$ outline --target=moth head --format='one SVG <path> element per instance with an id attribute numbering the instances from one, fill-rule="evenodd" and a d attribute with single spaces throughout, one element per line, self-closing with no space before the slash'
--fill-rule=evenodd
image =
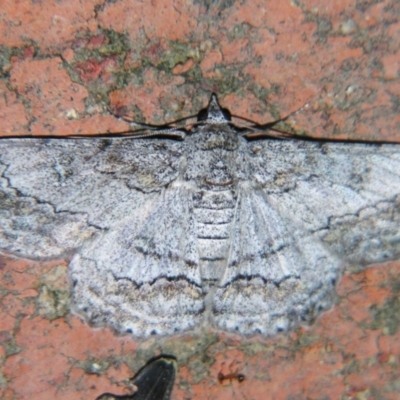
<path id="1" fill-rule="evenodd" d="M 213 93 L 208 104 L 207 108 L 203 109 L 198 113 L 197 120 L 212 124 L 223 124 L 229 122 L 231 118 L 230 112 L 226 109 L 220 107 L 216 94 Z"/>

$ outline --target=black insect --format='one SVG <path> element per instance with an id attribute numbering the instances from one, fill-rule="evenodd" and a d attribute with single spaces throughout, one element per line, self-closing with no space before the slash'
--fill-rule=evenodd
<path id="1" fill-rule="evenodd" d="M 176 362 L 175 358 L 168 356 L 161 356 L 149 361 L 132 379 L 132 383 L 136 388 L 135 392 L 130 395 L 116 395 L 109 393 L 105 393 L 97 397 L 96 400 L 112 400 L 116 399 L 133 400 L 169 400 L 173 388 L 176 372 Z"/>

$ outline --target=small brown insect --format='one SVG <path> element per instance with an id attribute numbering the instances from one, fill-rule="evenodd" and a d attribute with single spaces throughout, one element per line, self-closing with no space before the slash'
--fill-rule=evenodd
<path id="1" fill-rule="evenodd" d="M 241 374 L 236 371 L 232 373 L 229 373 L 225 375 L 221 372 L 218 373 L 218 381 L 222 384 L 224 381 L 229 380 L 231 381 L 235 379 L 239 382 L 243 382 L 245 379 L 245 375 Z"/>

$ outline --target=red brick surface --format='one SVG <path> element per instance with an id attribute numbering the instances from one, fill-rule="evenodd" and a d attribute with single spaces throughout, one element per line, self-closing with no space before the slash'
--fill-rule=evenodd
<path id="1" fill-rule="evenodd" d="M 113 117 L 109 111 L 129 115 L 138 122 L 163 123 L 195 113 L 206 104 L 211 91 L 217 92 L 222 104 L 236 114 L 264 123 L 302 109 L 289 120 L 295 128 L 310 135 L 351 139 L 400 141 L 400 4 L 397 0 L 299 1 L 224 0 L 214 1 L 83 1 L 70 0 L 20 1 L 2 0 L 0 10 L 0 115 L 2 136 L 57 135 L 123 131 L 127 125 Z M 0 397 L 6 399 L 91 399 L 105 391 L 124 393 L 129 377 L 153 356 L 161 353 L 174 354 L 180 365 L 172 399 L 399 399 L 400 337 L 399 263 L 373 267 L 363 273 L 346 275 L 338 285 L 339 299 L 335 308 L 318 319 L 311 327 L 273 338 L 244 338 L 211 332 L 200 336 L 187 336 L 137 342 L 129 337 L 118 337 L 107 329 L 94 329 L 68 312 L 67 265 L 65 261 L 38 263 L 4 256 L 0 261 L 0 366 Z M 247 379 L 218 382 L 218 373 L 237 372 L 245 375 Z"/>
<path id="2" fill-rule="evenodd" d="M 142 342 L 136 342 L 129 337 L 118 337 L 107 329 L 92 328 L 65 310 L 58 318 L 50 313 L 56 309 L 60 292 L 68 290 L 65 262 L 39 263 L 4 257 L 0 282 L 2 289 L 0 319 L 2 323 L 0 334 L 2 370 L 2 394 L 4 399 L 91 399 L 104 392 L 124 393 L 129 377 L 152 356 L 164 353 L 177 355 L 179 367 L 173 399 L 288 399 L 293 398 L 306 399 L 397 399 L 400 390 L 398 373 L 400 354 L 399 328 L 400 322 L 399 309 L 400 263 L 396 262 L 371 268 L 362 273 L 346 275 L 338 288 L 338 305 L 322 316 L 310 328 L 301 328 L 292 333 L 266 339 L 258 337 L 248 338 L 210 332 L 199 335 L 188 335 L 163 339 L 155 338 Z M 235 380 L 218 381 L 219 372 L 226 374 L 238 372 L 246 376 L 242 383 Z M 43 292 L 49 293 L 47 300 Z"/>

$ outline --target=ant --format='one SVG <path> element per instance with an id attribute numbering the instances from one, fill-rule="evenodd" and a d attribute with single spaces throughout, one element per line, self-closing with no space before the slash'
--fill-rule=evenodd
<path id="1" fill-rule="evenodd" d="M 243 382 L 245 379 L 245 375 L 241 374 L 236 371 L 232 373 L 229 373 L 225 375 L 221 372 L 218 373 L 218 380 L 221 384 L 226 380 L 230 380 L 231 382 L 234 378 L 235 379 L 239 382 Z"/>

